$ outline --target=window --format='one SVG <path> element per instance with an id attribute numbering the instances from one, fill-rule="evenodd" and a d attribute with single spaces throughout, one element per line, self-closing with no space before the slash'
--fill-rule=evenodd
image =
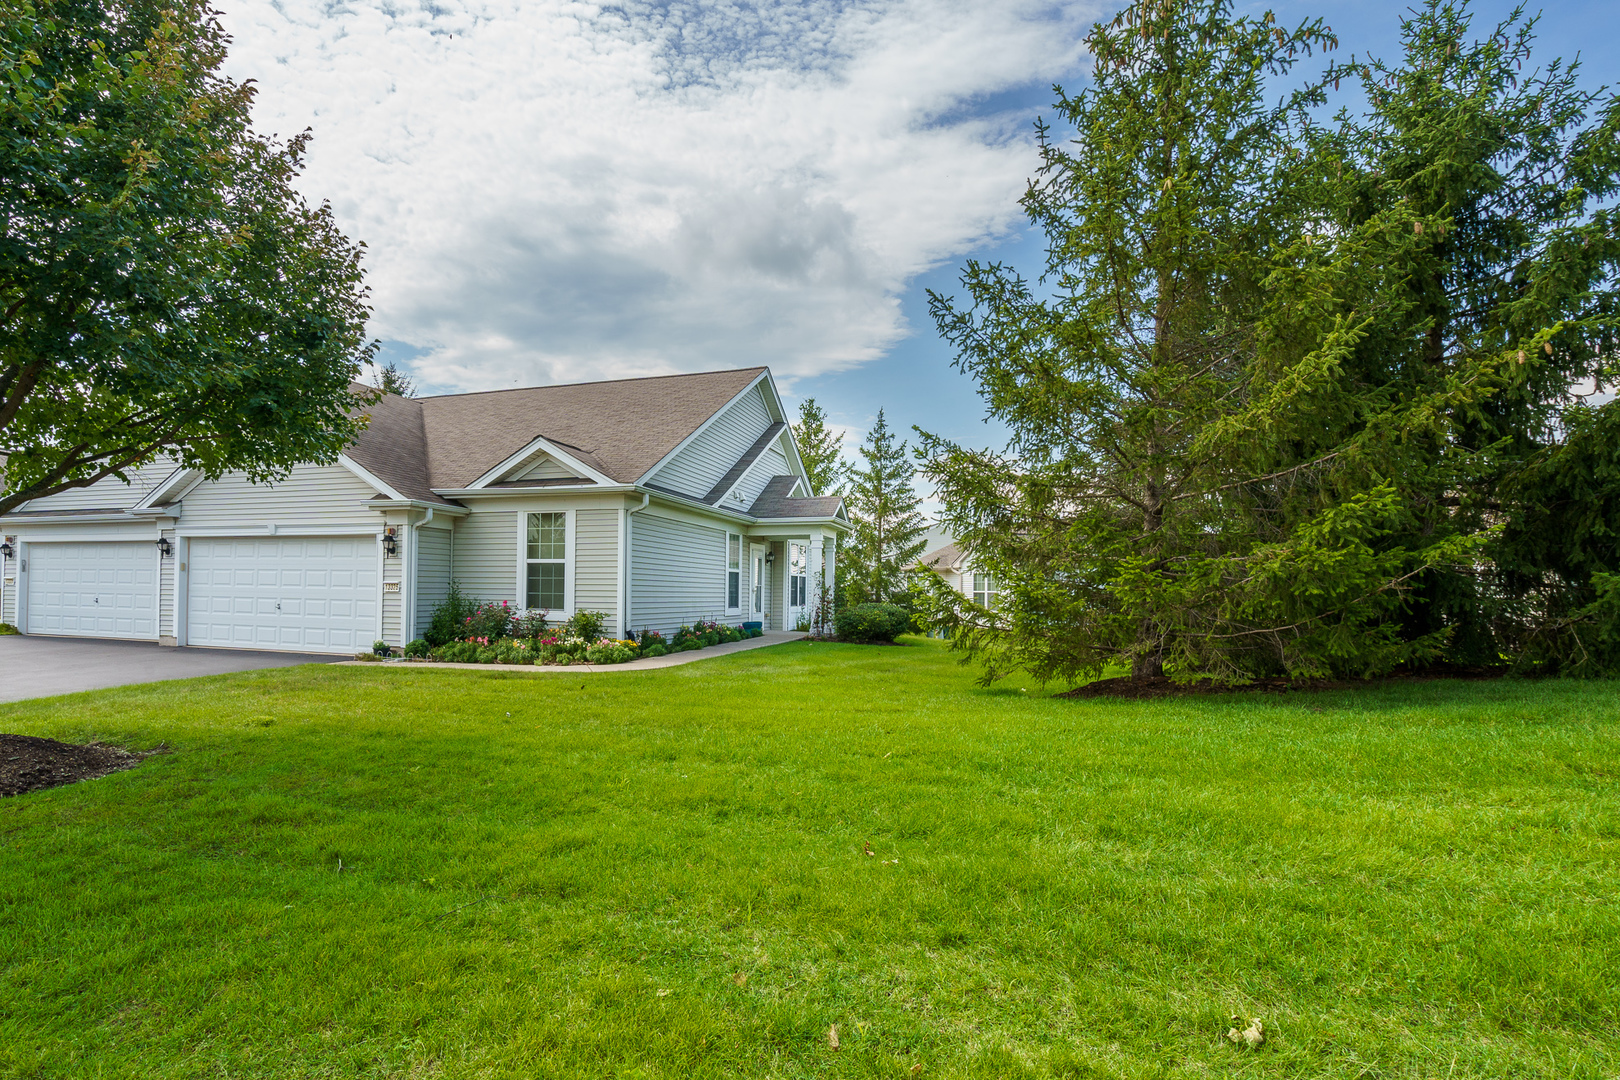
<path id="1" fill-rule="evenodd" d="M 977 604 L 988 609 L 995 609 L 997 600 L 997 588 L 995 580 L 991 574 L 975 571 L 972 575 L 973 600 Z"/>
<path id="2" fill-rule="evenodd" d="M 726 604 L 729 611 L 740 610 L 741 602 L 740 576 L 741 572 L 741 536 L 736 534 L 728 534 Z"/>
<path id="3" fill-rule="evenodd" d="M 756 552 L 753 557 L 752 574 L 753 600 L 753 613 L 757 616 L 762 615 L 764 610 L 763 600 L 764 596 L 765 561 L 763 553 Z"/>
<path id="4" fill-rule="evenodd" d="M 566 513 L 562 512 L 528 513 L 525 558 L 526 581 L 525 604 L 526 608 L 559 611 L 566 608 L 565 572 L 567 539 Z"/>

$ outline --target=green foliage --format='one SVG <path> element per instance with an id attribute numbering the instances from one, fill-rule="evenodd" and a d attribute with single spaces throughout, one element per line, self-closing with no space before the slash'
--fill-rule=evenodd
<path id="1" fill-rule="evenodd" d="M 670 651 L 669 647 L 661 643 L 655 643 L 643 648 L 642 653 L 643 657 L 655 657 L 668 655 Z"/>
<path id="2" fill-rule="evenodd" d="M 406 658 L 416 659 L 426 659 L 431 651 L 431 645 L 423 638 L 416 638 L 404 645 L 403 654 Z"/>
<path id="3" fill-rule="evenodd" d="M 375 369 L 374 384 L 382 392 L 408 398 L 414 395 L 414 381 L 391 360 Z"/>
<path id="4" fill-rule="evenodd" d="M 1604 675 L 1620 673 L 1620 591 L 1615 590 L 1620 575 L 1620 404 L 1611 403 L 1595 409 L 1577 407 L 1565 412 L 1563 440 L 1539 451 L 1502 483 L 1503 503 L 1517 508 L 1491 553 L 1503 587 L 1489 611 L 1495 638 L 1523 671 L 1539 674 Z"/>
<path id="5" fill-rule="evenodd" d="M 0 622 L 0 636 L 6 636 L 19 635 L 20 631 L 13 625 L 8 623 Z"/>
<path id="6" fill-rule="evenodd" d="M 1449 477 L 1437 471 L 1407 497 L 1391 542 L 1476 532 L 1501 522 L 1515 538 L 1488 547 L 1486 557 L 1438 565 L 1412 581 L 1402 635 L 1446 634 L 1448 658 L 1465 663 L 1496 663 L 1504 654 L 1535 670 L 1599 671 L 1602 665 L 1579 637 L 1577 611 L 1596 597 L 1590 576 L 1612 564 L 1578 554 L 1614 550 L 1587 528 L 1597 518 L 1610 517 L 1615 482 L 1599 476 L 1603 436 L 1569 395 L 1572 385 L 1611 376 L 1620 343 L 1616 281 L 1620 249 L 1613 202 L 1620 189 L 1620 97 L 1579 88 L 1576 65 L 1533 56 L 1534 21 L 1517 11 L 1476 37 L 1467 5 L 1430 0 L 1402 22 L 1402 63 L 1350 62 L 1330 74 L 1359 81 L 1370 107 L 1365 117 L 1341 116 L 1322 146 L 1345 164 L 1345 228 L 1394 212 L 1417 214 L 1429 227 L 1424 240 L 1389 258 L 1391 313 L 1377 319 L 1347 362 L 1347 371 L 1395 396 L 1431 392 L 1456 372 L 1494 364 L 1505 371 L 1492 395 L 1449 405 L 1448 440 L 1470 451 L 1467 469 Z M 1525 546 L 1532 535 L 1546 545 L 1543 553 Z M 1565 438 L 1588 445 L 1561 452 Z"/>
<path id="7" fill-rule="evenodd" d="M 581 610 L 574 613 L 563 626 L 568 635 L 580 638 L 588 642 L 594 642 L 602 637 L 606 626 L 607 616 L 605 612 Z"/>
<path id="8" fill-rule="evenodd" d="M 833 620 L 838 640 L 854 643 L 888 642 L 911 630 L 911 614 L 904 606 L 888 603 L 859 603 L 839 611 Z"/>
<path id="9" fill-rule="evenodd" d="M 586 661 L 592 664 L 616 664 L 625 663 L 636 658 L 636 650 L 621 642 L 609 640 L 603 640 L 589 647 L 585 653 Z"/>
<path id="10" fill-rule="evenodd" d="M 841 493 L 846 476 L 845 467 L 841 459 L 842 438 L 826 427 L 826 415 L 813 398 L 807 398 L 800 405 L 798 422 L 792 425 L 794 440 L 814 494 L 821 496 Z"/>
<path id="11" fill-rule="evenodd" d="M 935 321 L 1012 437 L 1007 452 L 977 451 L 926 435 L 927 469 L 947 507 L 943 522 L 1002 586 L 994 615 L 938 590 L 932 600 L 958 645 L 984 660 L 987 679 L 1023 667 L 1043 679 L 1076 680 L 1118 663 L 1136 674 L 1242 682 L 1258 676 L 1368 675 L 1439 656 L 1455 635 L 1449 623 L 1408 623 L 1408 610 L 1429 580 L 1475 564 L 1493 533 L 1479 515 L 1435 510 L 1491 469 L 1491 447 L 1466 437 L 1470 425 L 1525 376 L 1516 350 L 1541 351 L 1544 330 L 1506 352 L 1495 345 L 1458 351 L 1409 379 L 1378 367 L 1378 357 L 1421 341 L 1431 323 L 1408 270 L 1443 253 L 1449 209 L 1408 198 L 1379 178 L 1379 140 L 1318 128 L 1311 115 L 1327 98 L 1320 82 L 1268 107 L 1266 80 L 1336 41 L 1318 19 L 1286 31 L 1271 16 L 1234 18 L 1224 0 L 1137 3 L 1090 35 L 1096 80 L 1079 96 L 1060 95 L 1056 110 L 1078 135 L 1067 147 L 1041 133 L 1042 168 L 1023 205 L 1048 238 L 1045 298 L 1007 268 L 969 263 L 963 278 L 971 306 L 933 296 Z"/>
<path id="12" fill-rule="evenodd" d="M 333 462 L 364 425 L 349 384 L 369 355 L 359 246 L 342 235 L 328 206 L 310 207 L 296 188 L 309 138 L 307 132 L 281 144 L 251 130 L 252 87 L 220 76 L 228 39 L 204 0 L 7 0 L 0 23 L 0 218 L 8 222 L 0 254 L 0 452 L 6 459 L 0 514 L 38 497 L 95 482 L 164 456 L 212 477 L 238 469 L 257 481 L 277 479 L 298 462 Z"/>
<path id="13" fill-rule="evenodd" d="M 379 639 L 373 642 L 372 653 L 377 656 L 382 657 L 387 657 L 392 655 L 392 648 L 388 642 Z"/>
<path id="14" fill-rule="evenodd" d="M 904 592 L 906 571 L 926 546 L 927 521 L 918 509 L 922 502 L 913 485 L 916 470 L 905 441 L 896 443 L 882 409 L 860 448 L 860 463 L 849 470 L 850 486 L 846 502 L 854 531 L 840 550 L 840 591 L 845 603 L 887 602 Z M 811 604 L 819 607 L 818 597 L 812 594 Z"/>
<path id="15" fill-rule="evenodd" d="M 443 646 L 466 636 L 466 628 L 474 610 L 480 606 L 478 602 L 464 597 L 457 581 L 451 580 L 446 598 L 435 607 L 428 627 L 422 635 L 431 647 Z"/>

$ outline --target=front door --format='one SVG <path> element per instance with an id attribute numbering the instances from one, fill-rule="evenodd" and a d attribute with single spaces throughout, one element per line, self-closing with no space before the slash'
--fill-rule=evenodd
<path id="1" fill-rule="evenodd" d="M 784 628 L 792 630 L 807 629 L 810 617 L 807 592 L 808 549 L 806 544 L 790 542 L 787 546 L 788 558 L 789 609 Z"/>
<path id="2" fill-rule="evenodd" d="M 765 549 L 762 545 L 750 545 L 752 571 L 751 581 L 752 587 L 751 620 L 763 622 L 765 617 L 765 599 L 768 592 L 765 577 L 766 570 Z"/>

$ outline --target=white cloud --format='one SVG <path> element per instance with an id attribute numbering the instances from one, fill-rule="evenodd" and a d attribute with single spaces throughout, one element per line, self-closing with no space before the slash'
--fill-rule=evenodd
<path id="1" fill-rule="evenodd" d="M 1044 0 L 905 0 L 591 4 L 552 0 L 247 0 L 223 17 L 235 40 L 228 71 L 259 82 L 256 122 L 260 130 L 316 132 L 304 190 L 329 200 L 350 234 L 368 243 L 375 335 L 425 350 L 412 366 L 432 387 L 469 389 L 768 362 L 786 378 L 847 368 L 878 356 L 907 332 L 897 300 L 911 276 L 1002 234 L 1019 219 L 1016 201 L 1032 165 L 1027 116 L 987 115 L 975 100 L 1074 71 L 1085 10 Z"/>

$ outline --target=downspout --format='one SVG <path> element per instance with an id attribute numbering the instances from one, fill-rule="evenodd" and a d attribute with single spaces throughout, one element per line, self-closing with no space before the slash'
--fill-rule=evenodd
<path id="1" fill-rule="evenodd" d="M 411 557 L 409 571 L 408 589 L 402 589 L 402 609 L 401 614 L 402 646 L 416 637 L 415 613 L 420 563 L 418 549 L 419 539 L 418 530 L 432 521 L 434 516 L 434 507 L 428 506 L 423 520 L 412 525 L 409 552 Z"/>
<path id="2" fill-rule="evenodd" d="M 631 614 L 632 609 L 631 542 L 631 515 L 645 509 L 650 504 L 650 492 L 643 492 L 641 505 L 625 511 L 623 519 L 621 565 L 623 580 L 621 615 L 623 623 L 620 628 L 621 635 L 627 637 L 633 628 Z"/>

